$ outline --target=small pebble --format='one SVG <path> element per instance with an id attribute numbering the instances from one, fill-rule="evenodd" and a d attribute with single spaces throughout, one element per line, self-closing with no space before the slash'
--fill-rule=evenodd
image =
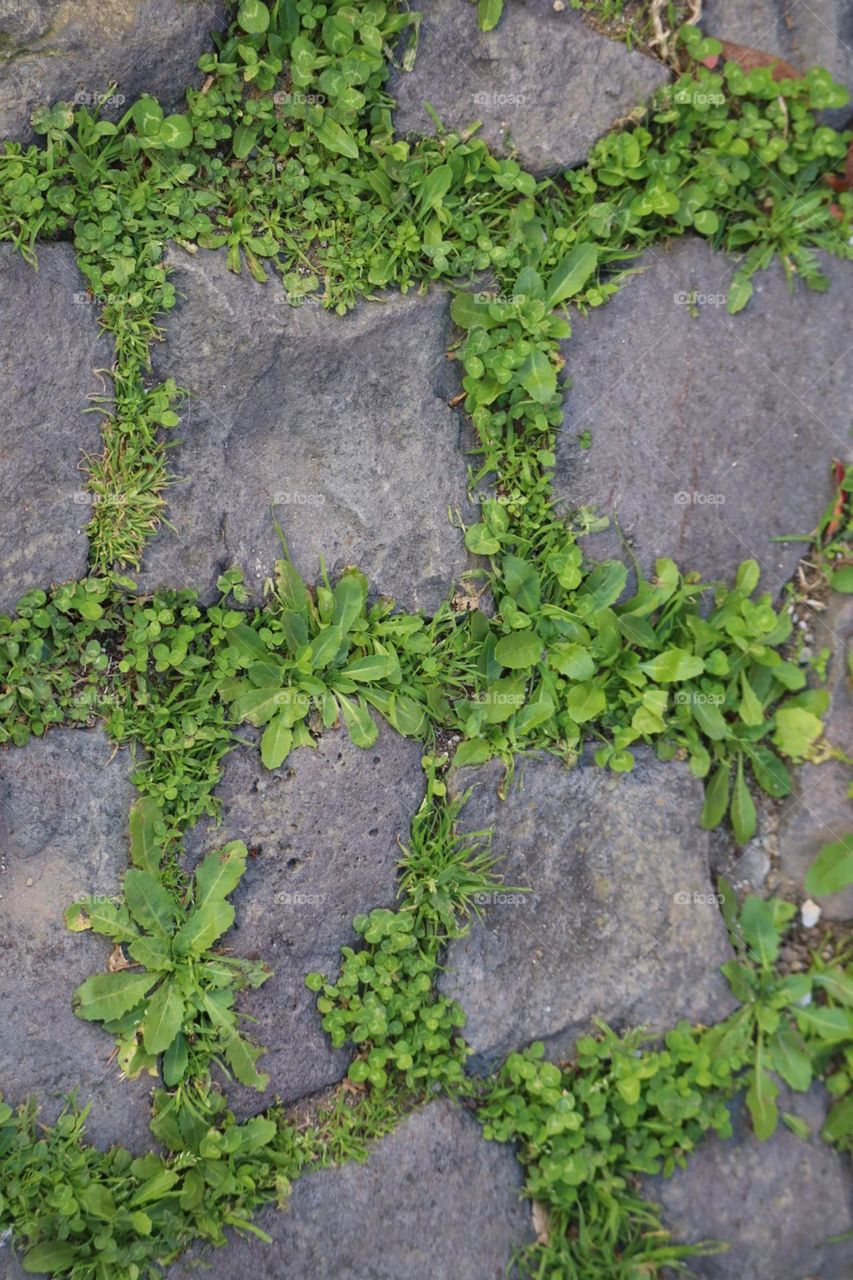
<path id="1" fill-rule="evenodd" d="M 801 906 L 801 918 L 803 926 L 809 929 L 814 927 L 818 922 L 822 913 L 821 907 L 808 898 Z"/>
<path id="2" fill-rule="evenodd" d="M 34 881 L 32 877 L 28 877 L 26 880 L 26 886 L 28 887 L 32 887 L 34 883 Z"/>

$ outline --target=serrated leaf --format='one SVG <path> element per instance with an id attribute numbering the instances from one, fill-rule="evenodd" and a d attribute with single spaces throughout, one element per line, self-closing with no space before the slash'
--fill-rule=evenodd
<path id="1" fill-rule="evenodd" d="M 316 671 L 327 667 L 334 659 L 343 642 L 343 635 L 340 627 L 336 625 L 330 625 L 321 630 L 310 643 L 310 662 L 312 671 Z"/>
<path id="2" fill-rule="evenodd" d="M 252 1046 L 233 1029 L 221 1031 L 220 1038 L 227 1061 L 238 1081 L 246 1086 L 263 1092 L 269 1081 L 269 1076 L 258 1072 L 255 1064 L 263 1051 Z"/>
<path id="3" fill-rule="evenodd" d="M 801 1038 L 784 1018 L 769 1042 L 769 1054 L 772 1067 L 783 1080 L 792 1088 L 800 1092 L 806 1091 L 810 1086 L 813 1074 L 811 1056 Z"/>
<path id="4" fill-rule="evenodd" d="M 763 1042 L 760 1038 L 756 1045 L 755 1068 L 746 1098 L 756 1136 L 762 1141 L 767 1140 L 775 1132 L 778 1114 L 775 1100 L 778 1094 L 778 1087 L 773 1079 L 766 1072 L 766 1054 L 763 1046 Z"/>
<path id="5" fill-rule="evenodd" d="M 175 935 L 173 943 L 173 948 L 176 955 L 189 955 L 200 956 L 210 948 L 216 940 L 232 926 L 235 918 L 235 908 L 228 902 L 220 900 L 213 900 L 191 914 Z"/>
<path id="6" fill-rule="evenodd" d="M 339 692 L 337 696 L 343 720 L 351 739 L 355 746 L 365 749 L 373 745 L 378 736 L 378 728 L 369 711 L 361 701 L 351 700 Z"/>
<path id="7" fill-rule="evenodd" d="M 832 999 L 842 1004 L 849 1006 L 853 1005 L 853 976 L 840 968 L 832 968 L 814 976 L 815 984 L 825 990 Z"/>
<path id="8" fill-rule="evenodd" d="M 231 841 L 221 849 L 212 852 L 205 857 L 195 872 L 195 882 L 194 905 L 198 910 L 212 902 L 226 899 L 235 889 L 245 871 L 248 852 L 245 844 L 241 841 Z"/>
<path id="9" fill-rule="evenodd" d="M 185 1006 L 184 1001 L 174 982 L 166 981 L 156 990 L 149 1001 L 142 1027 L 144 1048 L 149 1054 L 160 1055 L 171 1045 L 182 1026 Z"/>
<path id="10" fill-rule="evenodd" d="M 333 620 L 343 634 L 348 633 L 363 610 L 366 599 L 366 584 L 361 574 L 347 573 L 340 578 L 334 589 L 335 606 Z"/>
<path id="11" fill-rule="evenodd" d="M 236 721 L 246 719 L 258 727 L 264 726 L 281 708 L 284 700 L 284 692 L 280 686 L 269 686 L 264 688 L 250 689 L 239 695 L 231 704 L 231 714 Z"/>
<path id="12" fill-rule="evenodd" d="M 547 404 L 556 393 L 556 370 L 545 352 L 535 347 L 522 365 L 518 375 L 520 383 L 537 404 Z"/>
<path id="13" fill-rule="evenodd" d="M 271 770 L 279 768 L 290 753 L 293 741 L 293 732 L 291 726 L 291 717 L 287 711 L 282 711 L 272 718 L 265 729 L 261 738 L 260 749 L 262 762 L 266 768 Z"/>
<path id="14" fill-rule="evenodd" d="M 129 823 L 131 863 L 138 868 L 155 876 L 159 870 L 162 854 L 162 836 L 163 816 L 159 805 L 154 798 L 145 796 L 139 799 L 131 807 Z"/>
<path id="15" fill-rule="evenodd" d="M 841 1043 L 853 1037 L 853 1015 L 846 1009 L 812 1005 L 806 1008 L 796 1010 L 795 1014 L 798 1025 L 803 1034 L 817 1037 L 826 1044 Z"/>
<path id="16" fill-rule="evenodd" d="M 78 987 L 75 993 L 75 1012 L 83 1020 L 111 1022 L 121 1017 L 139 1004 L 158 979 L 158 974 L 136 974 L 125 971 L 94 975 Z"/>
<path id="17" fill-rule="evenodd" d="M 165 936 L 171 932 L 178 913 L 176 904 L 162 884 L 147 872 L 133 868 L 126 873 L 124 884 L 125 901 L 130 912 L 136 922 L 147 930 Z"/>
<path id="18" fill-rule="evenodd" d="M 596 269 L 598 261 L 598 250 L 594 244 L 582 243 L 575 246 L 562 260 L 549 279 L 546 288 L 548 306 L 555 307 L 563 301 L 578 294 Z"/>

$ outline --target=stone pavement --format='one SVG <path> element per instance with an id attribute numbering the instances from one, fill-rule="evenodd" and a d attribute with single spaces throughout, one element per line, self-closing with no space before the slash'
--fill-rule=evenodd
<path id="1" fill-rule="evenodd" d="M 256 600 L 279 552 L 273 514 L 308 577 L 355 563 L 404 607 L 434 610 L 470 561 L 447 509 L 472 517 L 466 498 L 466 425 L 450 402 L 460 387 L 445 353 L 451 330 L 446 290 L 367 301 L 343 319 L 226 271 L 223 254 L 170 250 L 180 304 L 168 317 L 155 369 L 192 393 L 171 461 L 181 480 L 167 493 L 170 524 L 146 548 L 139 585 L 193 586 L 209 598 L 219 571 L 240 562 Z M 694 238 L 645 254 L 638 274 L 609 305 L 574 321 L 556 487 L 566 506 L 594 505 L 613 513 L 643 567 L 664 553 L 709 576 L 727 575 L 742 557 L 755 556 L 774 595 L 795 570 L 801 547 L 775 538 L 811 532 L 828 496 L 828 462 L 849 450 L 849 264 L 829 263 L 830 293 L 789 295 L 779 272 L 764 273 L 745 312 L 730 318 L 723 304 L 732 265 Z M 719 1019 L 732 1006 L 716 967 L 730 953 L 711 884 L 709 836 L 698 828 L 700 786 L 684 768 L 647 757 L 630 776 L 528 760 L 504 802 L 496 797 L 497 769 L 466 770 L 453 785 L 475 787 L 463 818 L 471 829 L 493 824 L 506 882 L 448 957 L 443 990 L 461 1000 L 478 1071 L 536 1037 L 559 1057 L 597 1014 L 619 1026 Z M 271 1086 L 264 1097 L 233 1087 L 228 1098 L 243 1115 L 279 1096 L 293 1102 L 343 1078 L 349 1055 L 331 1049 L 303 980 L 316 967 L 332 974 L 357 912 L 394 904 L 398 848 L 423 792 L 419 745 L 384 731 L 367 753 L 333 732 L 270 775 L 247 746 L 229 756 L 221 785 L 222 827 L 204 823 L 186 840 L 189 861 L 230 837 L 245 839 L 254 857 L 236 895 L 235 951 L 268 960 L 276 976 L 240 1006 L 256 1017 Z M 114 892 L 127 862 L 128 758 L 96 731 L 73 729 L 0 751 L 0 1087 L 14 1103 L 33 1092 L 50 1120 L 71 1088 L 93 1103 L 89 1138 L 146 1148 L 149 1080 L 120 1082 L 105 1032 L 72 1016 L 71 991 L 107 960 L 104 940 L 65 931 L 61 912 L 77 895 Z M 272 1248 L 235 1238 L 210 1260 L 216 1280 L 245 1275 L 332 1280 L 497 1280 L 533 1228 L 513 1151 L 485 1141 L 469 1114 L 434 1100 L 373 1147 L 368 1163 L 315 1173 L 296 1184 L 287 1212 L 261 1215 Z M 0 397 L 0 608 L 10 610 L 21 592 L 85 573 L 87 502 L 79 460 L 98 446 L 97 415 L 83 413 L 112 360 L 68 245 L 40 246 L 38 274 L 0 246 Z M 416 70 L 392 77 L 398 131 L 420 134 L 433 128 L 423 100 L 454 130 L 481 118 L 485 139 L 542 173 L 580 162 L 596 138 L 667 78 L 660 65 L 591 30 L 578 14 L 539 0 L 511 0 L 500 28 L 484 36 L 463 0 L 437 0 L 426 7 Z M 708 1142 L 684 1174 L 653 1188 L 678 1239 L 727 1238 L 731 1253 L 696 1264 L 697 1274 L 718 1280 L 840 1280 L 847 1262 L 821 1242 L 851 1225 L 841 1159 L 816 1140 L 804 1145 L 784 1128 L 760 1147 L 739 1119 L 734 1143 Z M 143 89 L 175 102 L 228 7 L 218 3 L 0 3 L 0 134 L 27 138 L 34 105 L 116 86 L 128 102 Z M 842 2 L 744 5 L 707 0 L 705 29 L 849 74 L 849 13 Z M 779 821 L 780 865 L 796 893 L 818 845 L 850 817 L 840 772 L 806 766 Z M 831 739 L 850 749 L 849 616 L 838 613 L 821 624 L 833 643 Z M 824 1102 L 817 1092 L 792 1102 L 817 1130 Z M 614 529 L 587 541 L 593 557 L 621 550 Z M 17 1263 L 0 1249 L 0 1275 L 17 1276 Z M 95 15 L 103 35 L 95 50 L 87 36 Z M 196 1274 L 182 1262 L 169 1280 Z"/>

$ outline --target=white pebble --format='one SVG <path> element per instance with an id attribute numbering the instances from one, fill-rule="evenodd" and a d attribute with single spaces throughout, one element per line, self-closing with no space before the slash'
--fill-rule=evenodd
<path id="1" fill-rule="evenodd" d="M 822 913 L 821 907 L 808 898 L 801 906 L 801 917 L 802 923 L 805 928 L 813 928 L 818 922 Z"/>

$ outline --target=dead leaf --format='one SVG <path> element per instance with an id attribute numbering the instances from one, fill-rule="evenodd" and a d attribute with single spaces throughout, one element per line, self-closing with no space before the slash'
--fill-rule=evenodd
<path id="1" fill-rule="evenodd" d="M 536 1234 L 537 1242 L 543 1245 L 547 1245 L 550 1238 L 550 1221 L 547 1208 L 540 1203 L 534 1200 L 532 1203 L 532 1217 L 533 1227 Z"/>
<path id="2" fill-rule="evenodd" d="M 784 79 L 803 79 L 802 73 L 780 57 L 752 47 L 720 39 L 723 57 L 728 61 L 734 62 L 746 72 L 763 67 L 773 68 L 772 78 L 777 81 Z"/>
<path id="3" fill-rule="evenodd" d="M 109 972 L 114 973 L 131 967 L 130 963 L 125 956 L 124 952 L 120 944 L 116 944 L 108 960 L 107 968 Z"/>
<path id="4" fill-rule="evenodd" d="M 838 193 L 853 190 L 853 142 L 851 142 L 845 159 L 844 172 L 843 176 L 833 174 L 825 176 L 825 180 L 830 187 Z"/>

